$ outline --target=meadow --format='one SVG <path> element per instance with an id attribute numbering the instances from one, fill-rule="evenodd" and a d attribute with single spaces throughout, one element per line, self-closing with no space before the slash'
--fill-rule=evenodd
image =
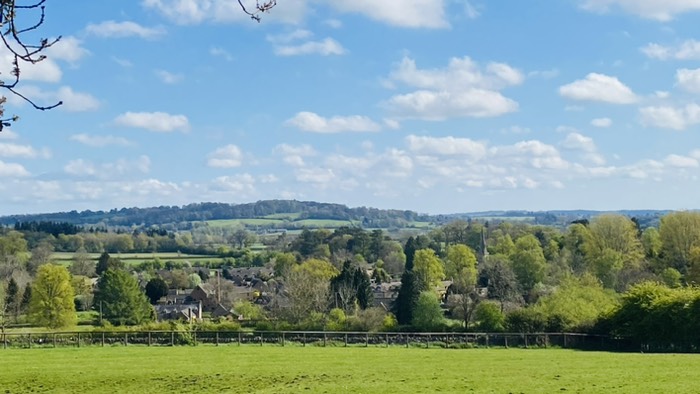
<path id="1" fill-rule="evenodd" d="M 474 349 L 462 350 L 399 348 L 327 348 L 310 347 L 198 346 L 189 347 L 106 347 L 0 350 L 3 366 L 0 370 L 0 386 L 7 393 L 39 392 L 66 393 L 94 392 L 263 393 L 288 393 L 297 392 L 320 393 L 434 393 L 457 393 L 472 392 L 495 393 L 539 393 L 566 392 L 607 393 L 651 393 L 658 392 L 691 393 L 700 391 L 700 383 L 695 378 L 700 366 L 700 355 L 584 352 L 556 349 Z"/>

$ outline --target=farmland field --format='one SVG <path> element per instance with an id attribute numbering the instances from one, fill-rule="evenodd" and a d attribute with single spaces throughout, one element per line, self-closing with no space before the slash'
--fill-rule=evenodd
<path id="1" fill-rule="evenodd" d="M 276 393 L 298 392 L 321 393 L 355 392 L 360 393 L 404 393 L 524 392 L 649 393 L 660 392 L 687 393 L 700 391 L 700 383 L 696 379 L 696 373 L 700 368 L 700 355 L 581 352 L 569 350 L 477 349 L 466 350 L 383 348 L 355 348 L 198 346 L 170 348 L 127 347 L 15 350 L 0 350 L 4 366 L 0 371 L 0 386 L 8 393 L 36 392 L 73 393 L 83 392 Z"/>
<path id="2" fill-rule="evenodd" d="M 176 261 L 188 261 L 193 264 L 200 262 L 213 261 L 219 261 L 222 259 L 218 256 L 196 255 L 173 253 L 115 253 L 110 256 L 121 259 L 124 262 L 129 265 L 135 265 L 158 258 L 164 262 L 169 260 Z M 67 252 L 57 252 L 52 255 L 52 260 L 53 260 L 60 264 L 68 264 L 72 263 L 75 254 Z M 100 253 L 90 253 L 90 258 L 96 261 L 100 258 Z"/>

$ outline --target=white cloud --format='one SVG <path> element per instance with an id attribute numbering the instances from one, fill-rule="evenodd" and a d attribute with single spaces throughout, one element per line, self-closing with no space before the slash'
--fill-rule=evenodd
<path id="1" fill-rule="evenodd" d="M 18 138 L 19 136 L 17 133 L 10 129 L 6 127 L 0 131 L 0 140 L 14 140 Z"/>
<path id="2" fill-rule="evenodd" d="M 184 75 L 178 73 L 174 73 L 164 70 L 154 70 L 156 75 L 163 83 L 168 84 L 176 84 L 180 82 L 184 79 Z"/>
<path id="3" fill-rule="evenodd" d="M 342 55 L 347 52 L 343 46 L 335 40 L 331 38 L 327 38 L 320 41 L 310 41 L 295 45 L 286 45 L 276 46 L 274 49 L 274 53 L 279 56 L 295 56 L 316 54 L 324 56 L 337 55 Z"/>
<path id="4" fill-rule="evenodd" d="M 612 9 L 618 8 L 623 11 L 629 13 L 648 19 L 652 19 L 665 22 L 674 19 L 677 15 L 689 12 L 700 11 L 700 1 L 696 0 L 581 0 L 581 5 L 584 9 L 595 12 L 608 12 Z"/>
<path id="5" fill-rule="evenodd" d="M 690 157 L 672 154 L 667 156 L 663 163 L 669 166 L 679 168 L 696 168 L 700 166 L 700 164 L 697 159 Z"/>
<path id="6" fill-rule="evenodd" d="M 135 159 L 119 159 L 114 162 L 108 162 L 96 164 L 91 161 L 82 159 L 77 159 L 69 161 L 63 168 L 64 172 L 69 175 L 79 177 L 95 177 L 104 180 L 113 179 L 113 178 L 134 173 L 146 174 L 150 171 L 151 161 L 148 156 L 143 155 Z"/>
<path id="7" fill-rule="evenodd" d="M 311 145 L 305 144 L 295 146 L 287 144 L 278 144 L 273 150 L 273 152 L 278 154 L 285 155 L 311 156 L 315 156 L 317 153 L 315 149 Z"/>
<path id="8" fill-rule="evenodd" d="M 518 103 L 504 96 L 499 92 L 481 89 L 468 89 L 460 92 L 442 91 L 437 92 L 433 91 L 421 90 L 407 94 L 393 96 L 383 104 L 394 115 L 405 118 L 413 118 L 436 121 L 440 121 L 455 117 L 494 117 L 517 111 L 519 107 Z"/>
<path id="9" fill-rule="evenodd" d="M 64 36 L 56 43 L 46 50 L 47 59 L 65 61 L 69 63 L 74 64 L 90 53 L 90 52 L 81 46 L 82 41 L 72 36 Z"/>
<path id="10" fill-rule="evenodd" d="M 246 193 L 253 193 L 255 190 L 255 186 L 256 182 L 253 176 L 249 174 L 240 174 L 242 175 L 230 176 L 222 176 L 214 179 L 212 183 L 215 190 L 227 192 Z"/>
<path id="11" fill-rule="evenodd" d="M 62 78 L 63 73 L 58 64 L 50 58 L 47 58 L 34 64 L 30 63 L 24 63 L 20 64 L 21 78 L 25 81 L 33 81 L 55 83 L 59 82 Z M 13 69 L 12 62 L 14 59 L 11 54 L 0 56 L 0 75 L 4 78 L 1 80 L 7 84 L 12 82 L 11 70 Z"/>
<path id="12" fill-rule="evenodd" d="M 23 145 L 12 143 L 0 143 L 0 157 L 13 158 L 26 158 L 31 159 L 41 157 L 47 158 L 51 156 L 50 152 L 46 149 L 42 149 L 41 151 L 37 151 L 36 149 L 29 145 Z"/>
<path id="13" fill-rule="evenodd" d="M 404 0 L 400 2 L 392 1 L 356 0 L 337 0 L 330 2 L 326 2 L 318 0 L 298 0 L 294 1 L 280 2 L 272 12 L 263 16 L 268 20 L 279 21 L 287 23 L 298 24 L 308 12 L 307 8 L 313 4 L 327 5 L 341 12 L 360 14 L 383 23 L 395 26 L 411 28 L 444 28 L 449 27 L 445 14 L 446 0 Z M 246 21 L 248 17 L 241 12 L 238 2 L 231 0 L 143 0 L 142 5 L 147 8 L 155 9 L 167 18 L 179 24 L 197 24 L 209 21 L 223 23 Z M 242 2 L 250 9 L 254 9 L 255 2 L 248 0 Z"/>
<path id="14" fill-rule="evenodd" d="M 599 166 L 605 164 L 605 159 L 598 153 L 598 149 L 592 138 L 583 135 L 577 132 L 573 132 L 568 134 L 565 140 L 561 144 L 562 147 L 566 149 L 581 152 L 580 157 L 585 160 Z"/>
<path id="15" fill-rule="evenodd" d="M 443 120 L 454 117 L 491 117 L 517 111 L 518 103 L 502 95 L 498 90 L 524 82 L 524 77 L 520 71 L 506 64 L 500 63 L 490 63 L 483 67 L 467 57 L 450 59 L 447 67 L 434 69 L 418 69 L 414 60 L 406 57 L 396 67 L 389 75 L 390 82 L 399 82 L 407 86 L 419 89 L 413 92 L 393 96 L 382 105 L 398 117 L 431 120 Z"/>
<path id="16" fill-rule="evenodd" d="M 318 186 L 324 187 L 330 184 L 337 179 L 337 178 L 333 170 L 328 168 L 300 168 L 295 171 L 296 179 L 299 182 L 315 184 Z"/>
<path id="17" fill-rule="evenodd" d="M 162 112 L 127 112 L 115 118 L 114 122 L 118 125 L 127 127 L 140 128 L 156 132 L 168 132 L 179 131 L 186 132 L 190 130 L 190 126 L 188 118 L 184 115 L 174 115 Z"/>
<path id="18" fill-rule="evenodd" d="M 487 153 L 487 148 L 484 143 L 471 140 L 467 138 L 444 137 L 440 138 L 434 137 L 409 135 L 406 139 L 410 151 L 420 154 L 432 154 L 448 156 L 462 156 L 474 160 L 479 160 L 485 157 Z"/>
<path id="19" fill-rule="evenodd" d="M 29 85 L 21 85 L 17 90 L 26 97 L 30 99 L 36 104 L 42 106 L 51 106 L 60 102 L 64 103 L 57 108 L 70 112 L 80 112 L 93 111 L 99 109 L 101 105 L 100 101 L 93 96 L 87 93 L 77 92 L 68 86 L 63 86 L 55 91 L 43 90 L 37 86 Z M 14 106 L 22 106 L 27 104 L 24 100 L 11 94 L 8 98 Z"/>
<path id="20" fill-rule="evenodd" d="M 122 137 L 117 137 L 109 135 L 104 136 L 96 135 L 91 135 L 82 133 L 84 134 L 76 134 L 71 136 L 69 140 L 75 141 L 88 146 L 95 147 L 118 146 L 129 146 L 133 144 L 130 141 Z"/>
<path id="21" fill-rule="evenodd" d="M 274 35 L 268 35 L 267 40 L 271 42 L 276 44 L 280 44 L 289 43 L 294 41 L 306 39 L 311 37 L 314 35 L 311 31 L 303 29 L 297 29 L 292 31 L 285 33 Z"/>
<path id="22" fill-rule="evenodd" d="M 687 40 L 678 46 L 666 46 L 655 43 L 650 43 L 640 49 L 645 55 L 653 59 L 664 60 L 674 59 L 679 60 L 700 60 L 700 41 L 692 40 Z"/>
<path id="23" fill-rule="evenodd" d="M 595 127 L 603 128 L 607 128 L 612 126 L 613 122 L 612 119 L 608 118 L 598 118 L 591 120 L 591 125 Z"/>
<path id="24" fill-rule="evenodd" d="M 646 126 L 650 126 L 676 130 L 684 130 L 688 127 L 693 125 L 700 124 L 700 104 L 692 103 L 682 107 L 661 106 L 655 107 L 644 107 L 639 110 L 642 119 L 642 123 Z"/>
<path id="25" fill-rule="evenodd" d="M 117 22 L 113 20 L 109 20 L 96 24 L 89 24 L 86 28 L 87 33 L 100 37 L 111 38 L 139 37 L 146 39 L 152 39 L 160 37 L 166 33 L 164 28 L 160 27 L 152 27 L 154 28 L 145 27 L 137 23 L 130 21 Z"/>
<path id="26" fill-rule="evenodd" d="M 493 62 L 483 67 L 468 57 L 450 59 L 446 68 L 432 69 L 418 69 L 414 60 L 405 56 L 395 69 L 389 75 L 390 80 L 401 82 L 409 86 L 421 89 L 440 90 L 459 90 L 471 88 L 497 90 L 507 87 L 521 84 L 524 80 L 523 74 L 518 70 L 506 64 Z"/>
<path id="27" fill-rule="evenodd" d="M 31 175 L 22 165 L 15 163 L 6 163 L 0 160 L 0 177 L 26 177 Z"/>
<path id="28" fill-rule="evenodd" d="M 381 125 L 375 122 L 368 117 L 356 115 L 352 116 L 335 116 L 330 118 L 326 118 L 312 112 L 299 112 L 292 118 L 284 122 L 288 125 L 293 126 L 301 130 L 310 132 L 321 133 L 361 132 L 377 132 L 382 130 Z"/>
<path id="29" fill-rule="evenodd" d="M 653 106 L 645 107 L 640 109 L 641 121 L 643 125 L 648 126 L 677 130 L 685 130 L 687 127 L 700 124 L 700 105 L 691 102 L 683 107 L 661 106 Z"/>
<path id="30" fill-rule="evenodd" d="M 220 168 L 234 168 L 242 165 L 243 157 L 242 152 L 238 146 L 231 144 L 219 148 L 209 154 L 207 163 L 209 167 Z"/>
<path id="31" fill-rule="evenodd" d="M 700 93 L 700 68 L 698 69 L 681 69 L 677 70 L 676 77 L 677 85 L 683 89 L 689 92 L 694 93 Z"/>
<path id="32" fill-rule="evenodd" d="M 392 25 L 401 27 L 420 28 L 445 28 L 450 26 L 445 17 L 445 10 L 447 2 L 444 0 L 414 0 L 392 1 L 358 0 L 337 0 L 330 3 L 336 8 L 341 11 L 362 14 L 372 19 Z"/>
<path id="33" fill-rule="evenodd" d="M 596 101 L 615 104 L 630 104 L 636 102 L 638 99 L 631 89 L 614 77 L 596 73 L 590 73 L 583 79 L 560 87 L 559 92 L 561 96 L 574 100 Z"/>

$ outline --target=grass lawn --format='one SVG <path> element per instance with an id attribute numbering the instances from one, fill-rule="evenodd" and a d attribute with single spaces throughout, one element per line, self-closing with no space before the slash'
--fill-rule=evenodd
<path id="1" fill-rule="evenodd" d="M 1 350 L 0 387 L 7 393 L 36 392 L 68 393 L 91 392 L 266 393 L 437 393 L 491 392 L 496 393 L 540 393 L 567 392 L 598 393 L 694 393 L 700 391 L 700 382 L 695 379 L 700 367 L 700 355 L 624 354 L 560 350 L 484 349 L 462 350 L 385 348 L 347 348 L 224 346 L 200 346 L 196 347 L 131 347 L 34 349 Z"/>

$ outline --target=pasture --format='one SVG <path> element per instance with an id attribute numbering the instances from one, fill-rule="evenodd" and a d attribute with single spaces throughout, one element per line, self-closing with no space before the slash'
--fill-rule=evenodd
<path id="1" fill-rule="evenodd" d="M 512 393 L 565 392 L 607 393 L 648 393 L 659 392 L 690 393 L 700 391 L 700 383 L 696 379 L 696 373 L 700 368 L 700 356 L 680 354 L 607 353 L 552 349 L 465 349 L 461 350 L 402 348 L 346 348 L 228 346 L 167 347 L 96 347 L 19 350 L 0 350 L 3 366 L 0 370 L 0 385 L 7 393 L 40 392 L 65 393 L 93 392 L 264 393 L 395 393 L 453 393 L 476 392 Z"/>
<path id="2" fill-rule="evenodd" d="M 110 256 L 118 258 L 128 265 L 137 265 L 146 261 L 150 261 L 158 258 L 164 262 L 169 261 L 188 261 L 194 265 L 201 262 L 214 261 L 218 262 L 222 259 L 217 256 L 183 254 L 181 253 L 170 253 L 165 252 L 161 253 L 115 253 Z M 64 252 L 57 252 L 52 255 L 52 260 L 60 264 L 68 265 L 72 263 L 76 253 Z M 90 253 L 90 258 L 96 262 L 99 258 L 101 253 Z"/>

